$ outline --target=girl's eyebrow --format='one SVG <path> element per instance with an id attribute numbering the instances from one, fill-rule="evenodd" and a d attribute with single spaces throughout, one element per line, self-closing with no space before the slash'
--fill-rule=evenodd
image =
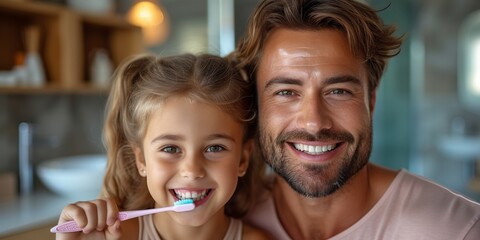
<path id="1" fill-rule="evenodd" d="M 219 133 L 217 134 L 213 134 L 209 136 L 208 136 L 207 140 L 224 139 L 229 140 L 233 142 L 236 142 L 236 140 L 232 137 L 226 134 L 223 134 Z"/>
<path id="2" fill-rule="evenodd" d="M 152 143 L 157 142 L 155 141 L 165 140 L 180 141 L 185 139 L 185 137 L 179 135 L 169 134 L 161 134 L 153 139 L 151 142 Z M 232 137 L 226 134 L 218 133 L 216 134 L 208 135 L 207 140 L 224 139 L 234 142 L 236 142 L 236 140 Z"/>
<path id="3" fill-rule="evenodd" d="M 168 140 L 179 141 L 184 139 L 184 137 L 182 136 L 171 134 L 162 134 L 158 136 L 154 138 L 151 142 L 152 143 L 153 143 L 157 141 L 164 140 Z"/>

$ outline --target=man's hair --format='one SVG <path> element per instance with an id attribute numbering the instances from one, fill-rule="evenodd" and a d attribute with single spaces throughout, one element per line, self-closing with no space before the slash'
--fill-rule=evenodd
<path id="1" fill-rule="evenodd" d="M 281 28 L 312 31 L 324 29 L 335 29 L 345 33 L 351 50 L 354 55 L 364 60 L 368 70 L 369 86 L 369 91 L 375 91 L 385 68 L 388 59 L 399 53 L 402 39 L 393 35 L 395 27 L 391 25 L 385 25 L 374 10 L 365 4 L 352 0 L 264 0 L 258 5 L 249 21 L 247 32 L 240 41 L 237 50 L 234 54 L 239 62 L 239 67 L 246 69 L 249 74 L 249 78 L 255 81 L 255 73 L 261 57 L 265 41 L 271 31 Z"/>

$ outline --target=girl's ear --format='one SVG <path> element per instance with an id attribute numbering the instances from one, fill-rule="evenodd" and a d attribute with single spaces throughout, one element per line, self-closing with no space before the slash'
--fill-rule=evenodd
<path id="1" fill-rule="evenodd" d="M 146 166 L 144 157 L 143 152 L 139 147 L 132 147 L 135 155 L 135 159 L 137 169 L 141 177 L 146 177 Z"/>
<path id="2" fill-rule="evenodd" d="M 251 156 L 253 149 L 254 143 L 253 139 L 250 139 L 245 142 L 243 146 L 242 153 L 239 165 L 239 170 L 238 175 L 239 177 L 243 177 L 245 175 L 248 168 Z"/>

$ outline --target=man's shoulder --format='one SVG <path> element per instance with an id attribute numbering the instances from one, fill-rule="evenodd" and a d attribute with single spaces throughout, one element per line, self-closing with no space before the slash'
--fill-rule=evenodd
<path id="1" fill-rule="evenodd" d="M 480 205 L 475 202 L 440 185 L 423 177 L 411 173 L 405 170 L 400 170 L 386 191 L 371 210 L 361 219 L 355 224 L 333 239 L 398 239 L 399 235 L 403 239 L 416 239 L 420 238 L 435 239 L 462 239 L 477 234 L 480 230 Z"/>
<path id="2" fill-rule="evenodd" d="M 436 229 L 444 227 L 452 229 L 460 229 L 472 224 L 480 219 L 480 204 L 447 188 L 424 177 L 402 170 L 399 173 L 388 192 L 389 196 L 387 196 L 389 200 L 387 205 L 394 206 L 396 213 L 400 216 L 399 220 L 410 221 L 410 223 L 416 223 L 422 226 L 434 224 L 432 228 Z"/>
<path id="3" fill-rule="evenodd" d="M 432 203 L 437 203 L 443 206 L 444 205 L 449 204 L 456 201 L 459 205 L 457 207 L 463 206 L 471 208 L 476 209 L 480 212 L 480 204 L 462 195 L 429 179 L 409 172 L 405 170 L 401 170 L 398 175 L 396 181 L 399 183 L 395 185 L 392 184 L 393 188 L 396 190 L 397 194 L 404 193 L 402 194 L 408 193 L 408 197 L 404 199 L 416 202 L 423 200 Z"/>

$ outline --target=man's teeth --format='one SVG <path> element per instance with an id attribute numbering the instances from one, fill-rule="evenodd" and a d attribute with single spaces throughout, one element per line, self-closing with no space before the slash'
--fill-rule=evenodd
<path id="1" fill-rule="evenodd" d="M 294 143 L 294 147 L 298 150 L 309 154 L 316 155 L 324 153 L 328 151 L 330 151 L 336 147 L 336 144 L 331 145 L 317 146 L 316 146 L 301 144 L 296 143 L 295 145 Z"/>
<path id="2" fill-rule="evenodd" d="M 199 200 L 203 198 L 207 195 L 207 190 L 202 190 L 204 191 L 175 191 L 176 197 L 179 199 L 192 199 L 195 201 Z"/>

